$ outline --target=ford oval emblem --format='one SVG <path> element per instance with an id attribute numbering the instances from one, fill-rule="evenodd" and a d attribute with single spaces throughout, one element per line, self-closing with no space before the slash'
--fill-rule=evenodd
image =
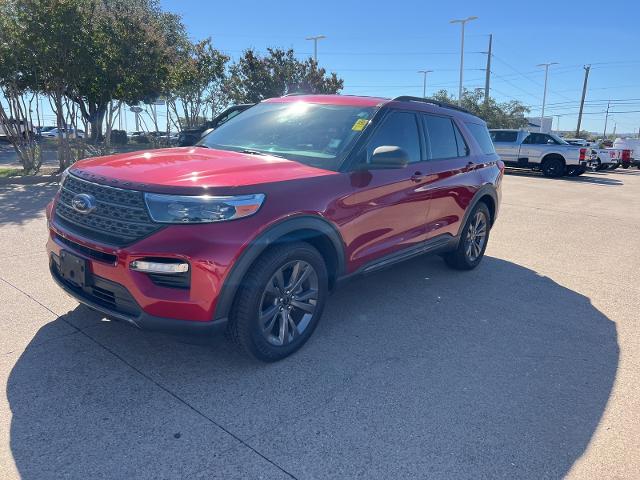
<path id="1" fill-rule="evenodd" d="M 95 197 L 89 194 L 84 193 L 80 193 L 75 195 L 71 200 L 71 204 L 74 210 L 78 212 L 83 214 L 87 214 L 93 211 L 97 206 Z"/>

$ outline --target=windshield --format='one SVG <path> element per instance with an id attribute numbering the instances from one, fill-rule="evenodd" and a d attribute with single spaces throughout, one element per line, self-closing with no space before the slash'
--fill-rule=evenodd
<path id="1" fill-rule="evenodd" d="M 375 111 L 375 107 L 360 107 L 337 105 L 314 104 L 300 101 L 283 103 L 262 103 L 250 108 L 222 125 L 204 137 L 197 145 L 224 150 L 245 151 L 258 154 L 263 153 L 282 157 L 325 169 L 337 169 L 352 144 L 367 124 Z"/>

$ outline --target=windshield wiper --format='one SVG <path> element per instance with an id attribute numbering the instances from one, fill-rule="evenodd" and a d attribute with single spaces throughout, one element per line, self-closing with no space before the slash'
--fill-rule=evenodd
<path id="1" fill-rule="evenodd" d="M 201 144 L 197 144 L 194 146 L 202 148 L 212 148 L 208 146 L 209 145 Z"/>
<path id="2" fill-rule="evenodd" d="M 286 157 L 268 152 L 259 151 L 257 150 L 247 149 L 238 150 L 240 154 L 241 153 L 253 155 L 266 156 L 271 156 L 279 158 L 286 158 Z"/>

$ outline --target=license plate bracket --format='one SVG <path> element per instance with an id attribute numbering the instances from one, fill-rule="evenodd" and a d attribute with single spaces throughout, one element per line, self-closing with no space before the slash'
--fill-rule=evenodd
<path id="1" fill-rule="evenodd" d="M 87 260 L 71 253 L 63 249 L 60 253 L 60 262 L 59 271 L 61 276 L 67 281 L 80 288 L 90 285 L 90 274 Z"/>

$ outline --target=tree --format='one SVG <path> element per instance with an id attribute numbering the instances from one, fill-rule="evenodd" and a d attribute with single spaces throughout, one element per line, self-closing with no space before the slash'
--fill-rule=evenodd
<path id="1" fill-rule="evenodd" d="M 168 87 L 168 106 L 172 110 L 180 128 L 190 128 L 199 125 L 202 119 L 206 117 L 210 109 L 212 117 L 221 111 L 227 103 L 223 89 L 226 79 L 226 67 L 229 57 L 223 54 L 212 46 L 211 38 L 194 43 L 188 41 L 184 43 L 177 53 L 176 59 L 172 64 L 169 74 Z"/>
<path id="2" fill-rule="evenodd" d="M 86 0 L 95 5 L 88 23 L 84 27 L 87 33 L 87 44 L 86 61 L 90 64 L 81 77 L 76 90 L 70 93 L 79 107 L 84 119 L 91 123 L 92 138 L 98 140 L 102 133 L 105 114 L 114 100 L 119 103 L 136 104 L 141 101 L 154 101 L 161 95 L 164 89 L 177 46 L 186 36 L 180 17 L 162 11 L 157 0 Z M 108 132 L 112 125 L 107 124 Z"/>
<path id="3" fill-rule="evenodd" d="M 312 59 L 301 61 L 295 58 L 294 51 L 268 48 L 268 55 L 262 57 L 252 49 L 246 50 L 241 58 L 230 67 L 230 76 L 226 86 L 226 90 L 229 97 L 234 103 L 256 103 L 266 98 L 280 96 L 292 93 L 307 93 L 330 94 L 338 93 L 343 87 L 343 81 L 334 73 L 327 75 L 325 68 L 319 68 L 316 62 Z"/>
<path id="4" fill-rule="evenodd" d="M 498 103 L 494 98 L 490 97 L 488 103 L 485 103 L 483 91 L 476 90 L 472 91 L 464 89 L 462 99 L 462 107 L 486 121 L 489 128 L 520 128 L 527 125 L 525 114 L 529 112 L 529 108 L 518 101 L 514 100 L 508 102 Z M 443 102 L 457 105 L 457 99 L 449 95 L 446 90 L 440 90 L 433 95 L 433 99 Z"/>
<path id="5" fill-rule="evenodd" d="M 15 22 L 15 13 L 12 9 L 14 5 L 7 3 L 0 3 L 0 92 L 4 98 L 6 103 L 0 102 L 0 133 L 4 134 L 14 148 L 26 173 L 36 173 L 39 169 L 42 161 L 41 150 L 35 140 L 33 129 L 33 108 L 35 103 L 36 114 L 38 114 L 38 101 L 36 93 L 30 91 L 23 74 L 25 57 L 19 39 L 20 30 Z"/>

